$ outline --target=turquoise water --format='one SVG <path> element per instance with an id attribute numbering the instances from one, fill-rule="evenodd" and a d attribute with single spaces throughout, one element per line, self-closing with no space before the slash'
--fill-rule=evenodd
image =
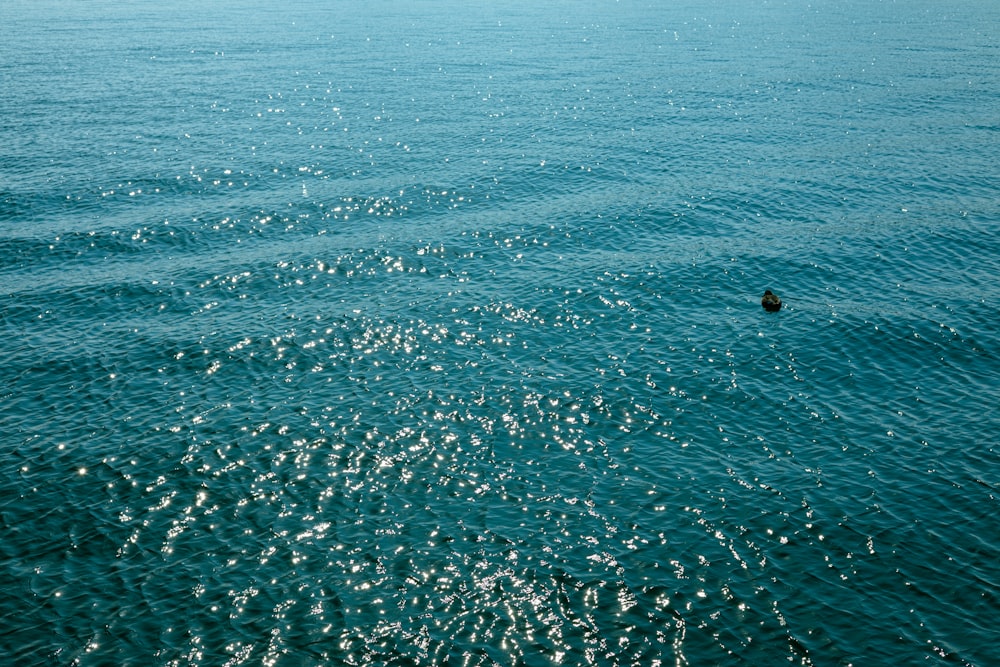
<path id="1" fill-rule="evenodd" d="M 5 2 L 0 10 L 0 318 L 6 345 L 0 373 L 0 652 L 14 665 L 998 665 L 1000 560 L 1000 285 L 1000 6 L 990 2 L 530 2 L 220 3 Z M 765 314 L 758 303 L 765 288 L 783 296 L 783 311 Z"/>

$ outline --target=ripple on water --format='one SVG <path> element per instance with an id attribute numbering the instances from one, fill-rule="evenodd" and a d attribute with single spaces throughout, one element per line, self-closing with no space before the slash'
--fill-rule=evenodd
<path id="1" fill-rule="evenodd" d="M 0 652 L 19 664 L 492 664 L 987 663 L 995 632 L 997 456 L 996 198 L 988 98 L 993 67 L 983 5 L 945 17 L 865 6 L 770 14 L 704 5 L 694 17 L 618 4 L 581 25 L 537 4 L 521 16 L 399 10 L 371 29 L 370 14 L 296 6 L 301 16 L 167 5 L 121 15 L 107 2 L 40 20 L 14 6 L 0 60 L 17 70 L 7 98 L 20 110 L 0 129 L 10 153 L 0 167 L 0 322 L 4 329 L 0 563 L 10 595 L 0 596 Z M 758 304 L 763 289 L 775 289 L 787 307 L 769 315 Z M 758 48 L 777 36 L 787 49 Z"/>
<path id="2" fill-rule="evenodd" d="M 269 660 L 289 651 L 318 662 L 339 659 L 359 664 L 464 660 L 471 664 L 548 658 L 586 664 L 707 655 L 766 661 L 778 655 L 800 660 L 850 644 L 855 625 L 835 612 L 857 590 L 905 598 L 908 581 L 928 578 L 907 568 L 886 580 L 886 566 L 908 555 L 933 559 L 933 552 L 906 546 L 915 536 L 872 525 L 908 525 L 911 503 L 939 506 L 956 499 L 941 484 L 990 490 L 960 467 L 936 461 L 927 435 L 946 433 L 949 424 L 921 421 L 920 402 L 946 400 L 941 386 L 958 372 L 966 383 L 990 384 L 991 366 L 971 363 L 988 352 L 952 327 L 898 308 L 895 317 L 867 318 L 836 300 L 795 303 L 777 319 L 741 311 L 740 272 L 715 271 L 730 262 L 710 256 L 679 269 L 669 263 L 608 270 L 596 255 L 580 255 L 574 280 L 533 267 L 535 279 L 495 289 L 488 279 L 546 252 L 552 227 L 527 232 L 459 235 L 455 242 L 384 243 L 266 262 L 254 256 L 230 271 L 180 272 L 161 284 L 127 282 L 38 296 L 66 304 L 48 331 L 11 355 L 15 394 L 23 397 L 22 430 L 37 422 L 38 409 L 56 415 L 51 434 L 24 435 L 16 451 L 22 463 L 17 492 L 25 515 L 4 514 L 5 525 L 24 527 L 24 518 L 65 546 L 37 554 L 30 580 L 34 611 L 83 662 L 106 644 L 140 650 L 153 640 L 162 660 Z M 57 335 L 119 308 L 127 319 L 58 346 Z M 972 538 L 949 552 L 983 583 L 992 575 Z M 914 374 L 879 402 L 857 401 L 869 385 Z M 719 310 L 691 312 L 683 303 L 704 294 L 722 301 Z M 100 561 L 116 563 L 111 578 L 87 579 L 82 572 Z M 18 528 L 5 550 L 31 549 L 31 535 Z M 40 405 L 28 400 L 43 371 L 47 390 Z M 105 404 L 102 414 L 69 410 L 77 402 Z M 33 312 L 12 310 L 8 320 L 27 328 Z M 162 303 L 128 317 L 127 303 Z M 878 482 L 889 475 L 906 485 L 895 492 Z M 937 588 L 928 594 L 948 605 L 955 595 Z M 885 622 L 914 628 L 905 611 Z M 89 603 L 91 613 L 87 622 L 72 610 Z M 913 356 L 936 361 L 914 371 Z M 902 472 L 894 462 L 915 448 Z"/>

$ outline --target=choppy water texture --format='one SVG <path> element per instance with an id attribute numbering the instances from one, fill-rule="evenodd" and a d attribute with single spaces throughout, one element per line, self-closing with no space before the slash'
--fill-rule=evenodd
<path id="1" fill-rule="evenodd" d="M 998 664 L 1000 317 L 1000 178 L 1000 16 L 995 2 L 622 2 L 130 3 L 5 0 L 0 28 L 0 284 L 5 361 L 0 368 L 0 652 L 17 665 L 988 665 Z M 765 314 L 758 301 L 768 287 L 785 298 L 782 312 Z"/>

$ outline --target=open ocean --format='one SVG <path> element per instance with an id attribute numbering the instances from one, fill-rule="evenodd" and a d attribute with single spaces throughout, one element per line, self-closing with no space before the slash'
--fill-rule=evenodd
<path id="1" fill-rule="evenodd" d="M 992 0 L 698 0 L 269 2 L 4 0 L 0 4 L 0 550 L 0 663 L 21 666 L 598 665 L 1000 665 L 1000 4 Z M 759 304 L 765 288 L 782 296 L 785 308 L 769 314 Z"/>

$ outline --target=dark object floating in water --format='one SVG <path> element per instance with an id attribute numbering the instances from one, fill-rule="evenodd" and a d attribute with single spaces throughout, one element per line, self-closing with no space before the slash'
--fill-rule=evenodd
<path id="1" fill-rule="evenodd" d="M 769 312 L 776 312 L 780 310 L 782 306 L 782 303 L 780 298 L 769 290 L 766 290 L 761 300 L 761 304 L 764 309 Z"/>

